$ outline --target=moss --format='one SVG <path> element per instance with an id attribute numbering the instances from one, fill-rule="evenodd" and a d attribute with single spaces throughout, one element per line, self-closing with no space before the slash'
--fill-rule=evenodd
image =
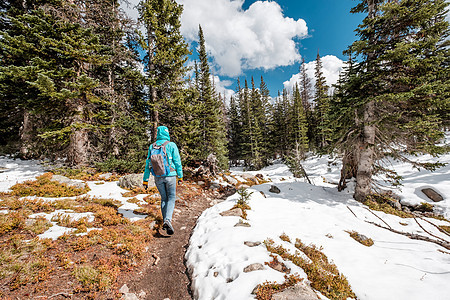
<path id="1" fill-rule="evenodd" d="M 379 203 L 371 200 L 367 200 L 367 201 L 363 203 L 368 206 L 371 210 L 381 211 L 385 213 L 395 215 L 402 218 L 413 218 L 413 214 L 407 213 L 403 211 L 398 210 L 390 206 L 389 204 L 385 203 Z"/>

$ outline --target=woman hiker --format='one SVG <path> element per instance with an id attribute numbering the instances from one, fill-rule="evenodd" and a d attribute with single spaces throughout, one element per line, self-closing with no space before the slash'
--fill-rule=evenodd
<path id="1" fill-rule="evenodd" d="M 176 193 L 177 175 L 179 179 L 179 184 L 181 184 L 183 176 L 182 167 L 179 151 L 177 146 L 174 142 L 170 142 L 170 137 L 168 129 L 166 126 L 159 126 L 157 129 L 157 138 L 156 142 L 150 145 L 147 158 L 143 180 L 143 184 L 146 189 L 148 189 L 148 179 L 151 172 L 155 179 L 155 184 L 161 196 L 161 210 L 163 218 L 163 230 L 166 230 L 167 234 L 171 235 L 175 232 L 171 223 L 176 199 Z"/>

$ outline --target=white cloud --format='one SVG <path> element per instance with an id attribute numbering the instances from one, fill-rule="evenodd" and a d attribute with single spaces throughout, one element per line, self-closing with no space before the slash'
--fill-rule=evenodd
<path id="1" fill-rule="evenodd" d="M 222 95 L 223 98 L 224 96 L 227 104 L 230 102 L 230 97 L 234 95 L 235 91 L 231 89 L 227 88 L 233 84 L 233 82 L 229 80 L 224 80 L 222 81 L 219 76 L 213 75 L 215 76 L 211 76 L 211 81 L 215 83 L 214 84 L 216 91 Z"/>
<path id="2" fill-rule="evenodd" d="M 257 68 L 270 69 L 280 66 L 290 65 L 299 60 L 300 56 L 294 39 L 307 37 L 308 31 L 306 23 L 303 19 L 296 20 L 284 16 L 281 8 L 275 1 L 258 1 L 252 4 L 247 10 L 242 10 L 243 0 L 178 0 L 184 7 L 182 18 L 182 34 L 189 41 L 198 41 L 198 26 L 201 25 L 204 32 L 207 50 L 218 69 L 219 74 L 233 77 L 241 74 L 243 69 L 252 69 Z"/>
<path id="3" fill-rule="evenodd" d="M 322 65 L 322 71 L 327 83 L 331 91 L 331 86 L 337 82 L 339 78 L 339 74 L 342 70 L 346 63 L 335 56 L 331 55 L 326 55 L 328 56 L 321 57 Z M 312 86 L 314 86 L 315 80 L 314 75 L 315 71 L 316 61 L 312 61 L 306 64 L 306 71 L 307 75 L 311 78 Z M 283 82 L 284 86 L 288 91 L 292 90 L 296 82 L 299 82 L 300 77 L 299 73 L 292 75 L 290 80 Z"/>

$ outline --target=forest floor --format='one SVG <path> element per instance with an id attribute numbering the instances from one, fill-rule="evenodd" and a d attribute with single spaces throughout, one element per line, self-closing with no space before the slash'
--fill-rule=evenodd
<path id="1" fill-rule="evenodd" d="M 189 275 L 185 265 L 185 253 L 188 247 L 190 237 L 198 218 L 204 210 L 217 203 L 216 199 L 212 200 L 207 194 L 202 194 L 189 201 L 183 199 L 182 194 L 175 208 L 173 224 L 175 231 L 174 235 L 169 236 L 161 228 L 156 232 L 155 237 L 149 245 L 148 257 L 141 269 L 134 273 L 127 274 L 119 282 L 127 285 L 130 293 L 134 293 L 140 299 L 150 299 L 161 300 L 165 299 L 178 300 L 192 299 L 190 285 Z"/>

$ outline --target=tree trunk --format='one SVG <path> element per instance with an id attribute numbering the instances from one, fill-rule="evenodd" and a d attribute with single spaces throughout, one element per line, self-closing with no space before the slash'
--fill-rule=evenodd
<path id="1" fill-rule="evenodd" d="M 72 121 L 72 133 L 70 137 L 69 146 L 69 161 L 70 165 L 79 166 L 87 165 L 88 161 L 88 153 L 89 145 L 88 134 L 87 129 L 83 128 L 76 128 L 83 125 L 83 105 L 79 102 L 76 107 L 76 113 Z"/>
<path id="2" fill-rule="evenodd" d="M 374 123 L 374 116 L 375 104 L 373 100 L 366 105 L 364 115 L 364 127 L 363 140 L 360 146 L 360 150 L 357 165 L 356 185 L 354 198 L 358 201 L 364 201 L 371 192 L 372 188 L 372 176 L 375 154 L 375 137 L 376 129 Z"/>
<path id="3" fill-rule="evenodd" d="M 21 144 L 20 149 L 20 154 L 21 158 L 25 159 L 30 158 L 31 145 L 32 141 L 32 127 L 31 116 L 30 114 L 26 109 L 23 114 L 23 122 L 22 126 L 20 130 L 20 140 Z"/>

